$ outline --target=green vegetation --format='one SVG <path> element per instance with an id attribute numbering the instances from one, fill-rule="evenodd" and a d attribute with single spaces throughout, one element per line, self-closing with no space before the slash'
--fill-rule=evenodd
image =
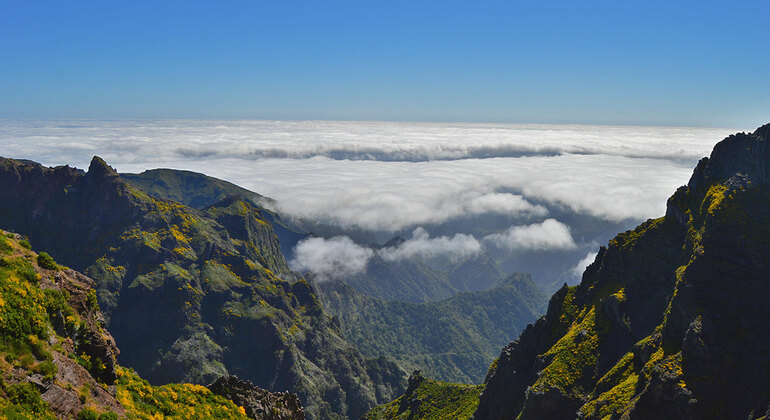
<path id="1" fill-rule="evenodd" d="M 576 387 L 589 378 L 585 378 L 586 374 L 590 375 L 597 362 L 597 350 L 599 342 L 599 335 L 597 331 L 597 317 L 596 308 L 592 307 L 584 316 L 578 318 L 564 336 L 552 347 L 546 352 L 545 356 L 550 357 L 552 361 L 542 372 L 539 379 L 534 385 L 534 389 L 539 390 L 554 386 L 563 392 L 573 389 L 578 392 L 584 393 L 584 391 Z"/>
<path id="2" fill-rule="evenodd" d="M 410 379 L 410 386 L 406 393 L 390 403 L 376 407 L 367 413 L 363 418 L 368 420 L 385 419 L 395 419 L 426 420 L 453 419 L 460 420 L 469 419 L 473 414 L 479 402 L 479 395 L 484 390 L 484 385 L 461 385 L 437 381 L 424 378 L 420 373 L 414 373 Z"/>
<path id="3" fill-rule="evenodd" d="M 61 268 L 55 263 L 53 259 L 48 253 L 44 252 L 40 252 L 37 257 L 37 262 L 40 267 L 51 270 L 56 270 L 57 272 Z"/>
<path id="4" fill-rule="evenodd" d="M 89 407 L 86 407 L 77 414 L 76 420 L 117 420 L 118 418 L 117 414 L 113 412 L 100 412 Z"/>
<path id="5" fill-rule="evenodd" d="M 173 384 L 161 386 L 152 386 L 130 369 L 118 368 L 117 399 L 129 413 L 128 418 L 147 419 L 167 417 L 191 419 L 210 418 L 247 419 L 244 408 L 236 405 L 231 401 L 219 396 L 215 395 L 204 386 L 189 384 Z"/>
<path id="6" fill-rule="evenodd" d="M 398 366 L 385 359 L 367 360 L 345 341 L 323 310 L 313 288 L 290 271 L 281 251 L 281 245 L 270 223 L 273 215 L 248 200 L 224 194 L 225 199 L 195 208 L 148 193 L 128 184 L 100 159 L 94 159 L 86 175 L 69 167 L 46 168 L 36 164 L 0 158 L 0 176 L 10 170 L 22 175 L 13 179 L 14 189 L 0 189 L 0 210 L 5 222 L 45 247 L 59 261 L 95 279 L 96 293 L 86 296 L 87 286 L 77 293 L 77 309 L 88 314 L 97 313 L 96 302 L 106 321 L 105 326 L 83 314 L 71 317 L 53 301 L 47 308 L 56 314 L 51 320 L 59 335 L 75 334 L 74 344 L 84 350 L 86 340 L 102 340 L 100 329 L 106 327 L 120 344 L 120 360 L 153 384 L 176 382 L 208 383 L 231 371 L 261 387 L 281 387 L 297 392 L 306 405 L 306 413 L 317 418 L 356 417 L 377 404 L 389 400 L 402 391 L 406 375 Z M 113 369 L 104 359 L 105 371 L 93 356 L 86 357 L 75 349 L 66 350 L 93 374 L 109 377 Z M 24 201 L 12 195 L 43 183 L 58 193 Z M 190 194 L 199 189 L 182 177 L 177 187 L 170 184 L 166 192 L 180 188 Z M 31 220 L 32 207 L 44 209 L 49 218 Z M 56 274 L 67 276 L 66 269 Z"/>
<path id="7" fill-rule="evenodd" d="M 54 362 L 53 353 L 58 352 L 60 356 L 69 357 L 97 377 L 106 370 L 103 360 L 72 347 L 68 352 L 60 344 L 52 345 L 46 341 L 54 334 L 59 342 L 68 338 L 77 342 L 83 339 L 82 335 L 88 328 L 83 318 L 87 314 L 78 314 L 68 302 L 70 295 L 65 289 L 41 288 L 42 279 L 36 275 L 35 263 L 49 267 L 59 266 L 48 256 L 36 255 L 17 241 L 8 239 L 4 232 L 0 231 L 7 246 L 0 265 L 0 391 L 0 417 L 11 419 L 56 419 L 48 403 L 42 400 L 37 387 L 20 375 L 20 369 L 28 375 L 38 374 L 51 386 L 59 386 L 77 393 L 79 402 L 85 406 L 77 415 L 77 419 L 113 420 L 118 418 L 117 413 L 99 408 L 97 402 L 91 398 L 93 388 L 107 385 L 87 382 L 77 387 L 56 378 L 60 367 Z M 244 409 L 225 398 L 213 395 L 208 389 L 199 385 L 175 384 L 159 387 L 151 386 L 130 370 L 117 368 L 117 401 L 125 408 L 127 419 L 153 419 L 159 416 L 171 416 L 175 418 L 246 418 Z M 95 290 L 91 289 L 84 295 L 86 308 L 92 315 L 99 311 Z"/>
<path id="8" fill-rule="evenodd" d="M 441 380 L 463 383 L 478 383 L 483 381 L 490 363 L 499 353 L 499 349 L 513 339 L 545 310 L 545 298 L 527 275 L 515 274 L 490 290 L 462 293 L 444 301 L 420 303 L 382 300 L 364 295 L 343 283 L 327 283 L 321 285 L 324 307 L 339 321 L 344 337 L 353 343 L 368 357 L 390 356 L 407 369 L 419 369 Z"/>
<path id="9" fill-rule="evenodd" d="M 56 418 L 50 411 L 48 404 L 42 400 L 39 392 L 33 384 L 27 382 L 15 384 L 2 384 L 2 389 L 6 398 L 0 399 L 0 411 L 6 419 L 30 419 L 54 419 Z"/>

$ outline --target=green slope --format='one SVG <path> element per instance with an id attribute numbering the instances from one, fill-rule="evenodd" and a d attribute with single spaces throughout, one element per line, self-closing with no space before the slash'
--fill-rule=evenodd
<path id="1" fill-rule="evenodd" d="M 183 382 L 206 383 L 229 372 L 269 390 L 291 390 L 300 395 L 310 418 L 356 417 L 403 389 L 405 376 L 394 363 L 381 359 L 367 361 L 339 335 L 308 283 L 293 276 L 280 251 L 280 245 L 264 210 L 241 198 L 231 197 L 203 209 L 195 209 L 177 202 L 155 198 L 128 184 L 100 159 L 95 157 L 86 175 L 69 167 L 46 168 L 33 163 L 0 158 L 0 223 L 25 234 L 60 261 L 92 276 L 97 282 L 98 297 L 110 329 L 122 349 L 120 362 L 133 368 L 152 383 Z"/>
<path id="2" fill-rule="evenodd" d="M 487 254 L 465 259 L 437 270 L 417 258 L 399 261 L 385 261 L 377 255 L 370 261 L 365 272 L 348 278 L 347 282 L 363 293 L 387 300 L 402 300 L 418 302 L 445 299 L 460 292 L 486 289 L 505 277 L 496 264 Z M 328 237 L 340 235 L 354 236 L 361 243 L 368 243 L 373 240 L 370 234 L 352 231 L 344 231 L 340 228 L 313 221 L 299 221 L 286 219 L 262 206 L 274 207 L 270 199 L 226 181 L 189 171 L 166 169 L 155 169 L 136 174 L 120 174 L 122 178 L 131 185 L 156 198 L 173 200 L 194 208 L 203 209 L 231 196 L 240 196 L 254 204 L 271 224 L 280 240 L 281 249 L 284 255 L 291 256 L 297 242 L 307 237 L 310 231 L 319 236 Z M 385 246 L 398 243 L 395 239 Z"/>
<path id="3" fill-rule="evenodd" d="M 526 275 L 517 274 L 508 278 L 490 290 L 461 293 L 444 301 L 419 303 L 382 300 L 362 294 L 344 283 L 322 283 L 320 287 L 324 305 L 340 324 L 343 336 L 365 355 L 370 357 L 384 355 L 391 356 L 407 369 L 421 369 L 432 377 L 447 381 L 469 383 L 478 383 L 482 381 L 492 360 L 497 356 L 500 348 L 518 335 L 528 323 L 533 322 L 545 308 L 545 297 Z"/>
<path id="4" fill-rule="evenodd" d="M 479 395 L 483 389 L 483 385 L 461 385 L 426 379 L 419 370 L 410 375 L 408 389 L 402 396 L 387 404 L 374 408 L 362 418 L 368 420 L 405 419 L 412 419 L 441 420 L 445 419 L 462 420 L 469 419 L 473 414 L 478 404 Z"/>
<path id="5" fill-rule="evenodd" d="M 163 415 L 178 418 L 246 418 L 243 408 L 199 385 L 173 384 L 157 387 L 152 386 L 132 372 L 115 364 L 117 349 L 109 332 L 103 329 L 103 322 L 90 279 L 68 268 L 59 266 L 46 253 L 36 254 L 29 249 L 29 243 L 18 235 L 0 230 L 0 417 L 16 419 L 90 418 L 104 420 L 123 418 L 148 419 Z"/>

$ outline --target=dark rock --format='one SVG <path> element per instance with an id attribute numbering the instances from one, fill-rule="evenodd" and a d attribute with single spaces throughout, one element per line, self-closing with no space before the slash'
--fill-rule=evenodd
<path id="1" fill-rule="evenodd" d="M 215 394 L 220 395 L 231 400 L 238 405 L 244 407 L 247 415 L 253 419 L 266 420 L 305 420 L 305 414 L 299 399 L 295 394 L 288 392 L 271 392 L 255 386 L 250 382 L 241 380 L 234 376 L 224 376 L 207 386 Z"/>

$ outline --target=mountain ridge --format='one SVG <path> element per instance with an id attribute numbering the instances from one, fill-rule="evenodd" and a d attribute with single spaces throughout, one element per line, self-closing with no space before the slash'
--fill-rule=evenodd
<path id="1" fill-rule="evenodd" d="M 770 150 L 767 145 L 770 124 L 749 133 L 733 134 L 715 146 L 710 157 L 700 160 L 687 186 L 679 188 L 668 201 L 666 216 L 645 222 L 635 229 L 620 234 L 599 252 L 578 286 L 562 288 L 552 297 L 546 315 L 525 330 L 518 339 L 506 346 L 488 374 L 474 419 L 583 418 L 759 418 L 770 413 L 770 311 L 764 303 L 770 296 L 766 275 L 770 270 L 770 194 L 768 173 Z"/>
<path id="2" fill-rule="evenodd" d="M 0 158 L 0 223 L 25 235 L 60 261 L 83 271 L 97 281 L 98 299 L 111 330 L 123 350 L 121 360 L 154 383 L 177 381 L 207 383 L 229 372 L 272 390 L 290 389 L 300 395 L 310 418 L 358 417 L 378 402 L 389 400 L 405 386 L 406 374 L 388 359 L 366 360 L 339 336 L 319 302 L 311 285 L 290 272 L 264 210 L 243 199 L 226 199 L 200 210 L 176 202 L 153 197 L 123 181 L 102 159 L 94 157 L 87 173 L 65 166 L 53 168 Z M 379 379 L 373 383 L 370 373 Z"/>

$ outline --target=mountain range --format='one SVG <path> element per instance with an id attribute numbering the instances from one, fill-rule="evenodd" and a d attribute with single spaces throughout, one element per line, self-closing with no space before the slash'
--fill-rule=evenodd
<path id="1" fill-rule="evenodd" d="M 104 161 L 96 157 L 86 173 L 67 167 L 47 168 L 35 163 L 1 159 L 0 169 L 0 221 L 5 228 L 26 235 L 37 249 L 44 249 L 58 261 L 92 277 L 107 326 L 121 347 L 120 364 L 131 367 L 152 383 L 187 382 L 205 384 L 231 373 L 269 390 L 291 390 L 299 395 L 310 418 L 358 417 L 378 402 L 389 400 L 406 387 L 405 373 L 387 358 L 366 359 L 342 338 L 321 306 L 312 286 L 289 271 L 275 234 L 264 210 L 235 195 L 201 210 L 173 201 L 155 198 L 123 181 Z"/>
<path id="2" fill-rule="evenodd" d="M 710 157 L 700 160 L 689 182 L 668 199 L 666 215 L 619 234 L 600 250 L 576 286 L 563 285 L 548 301 L 532 278 L 523 274 L 504 275 L 490 255 L 466 259 L 447 270 L 418 259 L 396 264 L 373 260 L 369 273 L 342 281 L 320 282 L 291 270 L 285 256 L 300 241 L 318 233 L 273 211 L 269 199 L 232 184 L 191 172 L 163 170 L 121 175 L 96 156 L 86 172 L 66 166 L 50 168 L 28 161 L 0 158 L 0 320 L 1 411 L 8 417 L 146 418 L 158 414 L 186 417 L 217 416 L 258 418 L 279 405 L 276 418 L 470 418 L 480 419 L 577 418 L 759 418 L 770 416 L 770 292 L 766 284 L 770 267 L 770 123 L 751 133 L 738 133 L 717 144 Z M 430 379 L 459 382 L 484 382 L 480 385 L 455 384 Z M 407 381 L 405 369 L 416 370 Z"/>

